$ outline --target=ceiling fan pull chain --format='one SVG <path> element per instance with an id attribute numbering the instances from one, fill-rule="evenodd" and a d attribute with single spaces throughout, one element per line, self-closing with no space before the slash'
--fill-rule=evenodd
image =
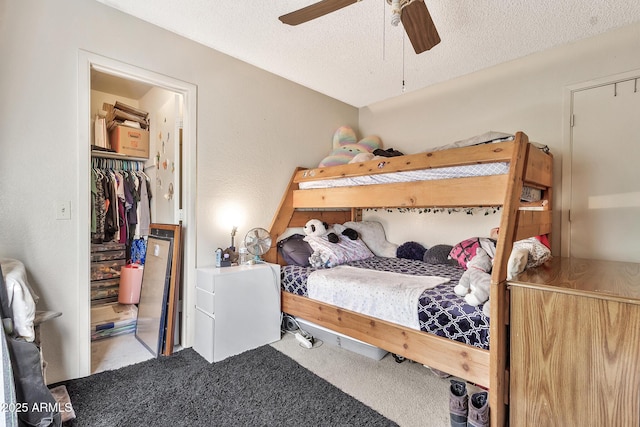
<path id="1" fill-rule="evenodd" d="M 405 36 L 403 33 L 402 40 L 402 93 L 405 93 Z"/>

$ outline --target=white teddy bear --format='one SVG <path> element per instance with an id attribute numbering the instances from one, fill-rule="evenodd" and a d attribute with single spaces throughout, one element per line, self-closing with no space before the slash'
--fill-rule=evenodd
<path id="1" fill-rule="evenodd" d="M 474 306 L 478 306 L 484 304 L 483 309 L 483 313 L 489 317 L 490 309 L 489 301 L 491 277 L 490 272 L 492 268 L 492 261 L 485 250 L 477 247 L 476 254 L 467 264 L 467 269 L 463 274 L 458 284 L 454 288 L 454 292 L 459 296 L 463 296 L 467 304 Z"/>

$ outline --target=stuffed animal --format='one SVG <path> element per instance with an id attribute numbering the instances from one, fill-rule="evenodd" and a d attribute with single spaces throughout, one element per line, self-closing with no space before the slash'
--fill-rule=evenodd
<path id="1" fill-rule="evenodd" d="M 464 297 L 466 303 L 473 306 L 484 304 L 483 313 L 488 316 L 490 307 L 488 303 L 490 291 L 491 276 L 492 262 L 485 250 L 481 248 L 477 248 L 475 256 L 467 263 L 467 269 L 463 274 L 458 284 L 454 288 L 454 292 L 458 295 Z"/>
<path id="2" fill-rule="evenodd" d="M 514 242 L 511 254 L 508 260 L 507 269 L 507 280 L 510 280 L 528 268 L 533 268 L 541 265 L 551 258 L 551 253 L 549 241 L 547 235 L 541 235 Z M 495 228 L 491 230 L 491 237 L 497 239 L 499 232 L 499 228 Z"/>
<path id="3" fill-rule="evenodd" d="M 338 243 L 340 239 L 336 232 L 338 232 L 342 235 L 349 238 L 351 240 L 357 240 L 359 236 L 356 230 L 344 226 L 339 224 L 334 225 L 334 227 L 330 227 L 326 222 L 323 222 L 318 219 L 311 219 L 304 225 L 304 231 L 307 236 L 321 237 L 326 235 L 327 239 L 332 243 Z"/>
<path id="4" fill-rule="evenodd" d="M 355 229 L 348 227 L 345 226 L 341 224 L 334 224 L 333 228 L 337 232 L 344 236 L 349 238 L 351 240 L 356 240 L 359 238 L 359 234 Z"/>
<path id="5" fill-rule="evenodd" d="M 362 152 L 357 154 L 347 163 L 353 164 L 351 163 L 359 163 L 381 158 L 380 156 L 377 156 L 372 153 L 366 152 Z"/>
<path id="6" fill-rule="evenodd" d="M 305 240 L 310 241 L 307 239 L 323 239 L 325 236 L 330 243 L 339 243 L 340 237 L 335 233 L 337 232 L 351 240 L 357 240 L 359 236 L 356 230 L 337 224 L 333 227 L 331 227 L 325 222 L 321 221 L 318 219 L 311 219 L 304 225 L 304 231 L 306 235 Z M 325 251 L 314 251 L 309 258 L 310 265 L 315 268 L 325 268 L 331 266 L 330 254 Z"/>
<path id="7" fill-rule="evenodd" d="M 547 236 L 537 236 L 514 242 L 513 248 L 508 261 L 507 270 L 507 280 L 510 280 L 528 268 L 533 268 L 543 264 L 551 258 L 551 250 L 543 243 L 544 239 L 540 239 Z"/>
<path id="8" fill-rule="evenodd" d="M 319 163 L 319 167 L 323 167 L 346 164 L 350 162 L 355 156 L 361 153 L 372 153 L 373 151 L 382 147 L 382 142 L 378 136 L 368 136 L 358 141 L 354 130 L 347 126 L 343 126 L 336 130 L 333 139 L 333 151 Z"/>

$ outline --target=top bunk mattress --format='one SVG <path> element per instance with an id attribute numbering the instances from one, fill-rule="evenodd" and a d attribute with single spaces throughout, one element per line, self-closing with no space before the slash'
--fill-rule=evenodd
<path id="1" fill-rule="evenodd" d="M 496 162 L 491 163 L 456 166 L 411 171 L 393 172 L 379 174 L 336 178 L 330 179 L 299 182 L 299 189 L 334 188 L 348 186 L 356 186 L 380 184 L 434 180 L 507 174 L 509 171 L 509 162 Z"/>
<path id="2" fill-rule="evenodd" d="M 437 276 L 449 278 L 450 282 L 423 291 L 418 300 L 416 308 L 419 318 L 420 330 L 429 333 L 484 349 L 489 349 L 489 318 L 482 313 L 482 306 L 476 307 L 466 304 L 463 298 L 456 295 L 453 291 L 464 271 L 461 267 L 439 264 L 430 264 L 419 261 L 397 258 L 372 257 L 364 260 L 351 262 L 345 264 L 354 267 L 414 275 L 431 276 Z M 281 285 L 283 290 L 298 295 L 308 297 L 306 284 L 308 276 L 313 272 L 314 268 L 289 265 L 281 268 Z"/>

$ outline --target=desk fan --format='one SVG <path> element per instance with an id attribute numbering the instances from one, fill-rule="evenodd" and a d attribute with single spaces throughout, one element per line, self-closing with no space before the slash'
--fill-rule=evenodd
<path id="1" fill-rule="evenodd" d="M 271 247 L 272 241 L 271 237 L 268 231 L 262 228 L 252 228 L 247 234 L 244 240 L 244 244 L 248 252 L 254 256 L 253 263 L 258 263 L 263 262 L 261 258 Z"/>

